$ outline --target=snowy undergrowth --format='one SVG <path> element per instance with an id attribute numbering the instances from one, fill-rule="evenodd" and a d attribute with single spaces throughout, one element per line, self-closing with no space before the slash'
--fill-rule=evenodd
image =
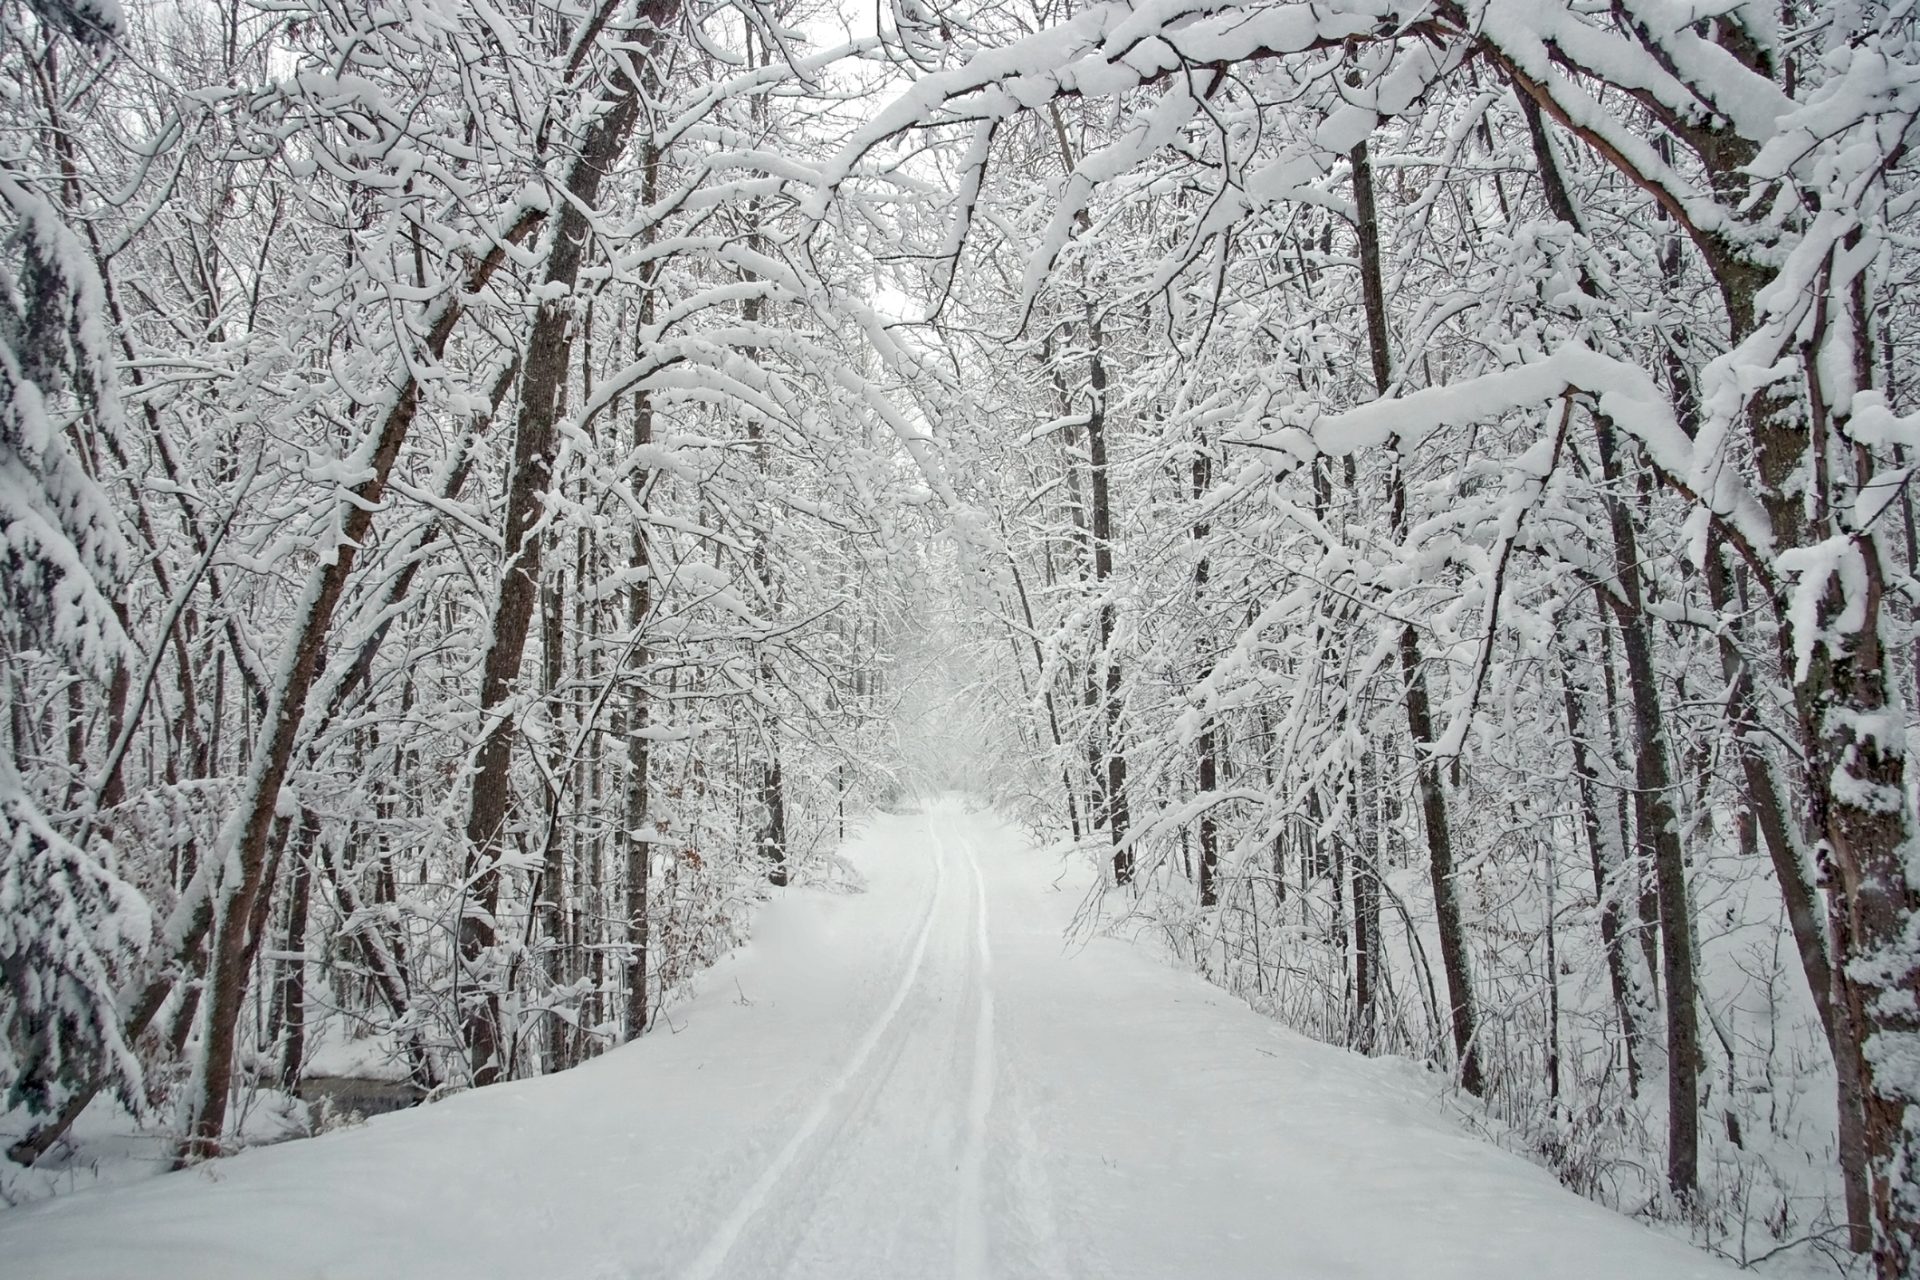
<path id="1" fill-rule="evenodd" d="M 64 1138 L 29 1168 L 0 1159 L 0 1206 L 17 1207 L 79 1191 L 134 1184 L 169 1171 L 183 1134 L 180 1079 L 154 1078 L 158 1093 L 146 1116 L 137 1116 L 114 1097 L 97 1097 Z M 674 892 L 672 882 L 655 898 L 653 927 L 659 964 L 653 1030 L 671 1033 L 676 1010 L 699 992 L 701 976 L 720 960 L 748 945 L 769 901 L 764 882 L 757 877 L 717 893 Z M 355 980 L 327 965 L 315 965 L 308 983 L 316 1008 L 309 1025 L 302 1079 L 331 1078 L 402 1083 L 409 1075 L 405 1047 L 392 1031 L 345 1012 L 352 1005 L 334 990 L 335 984 Z M 305 1100 L 273 1085 L 274 1055 L 264 1054 L 247 1059 L 227 1119 L 228 1154 L 304 1138 L 363 1123 L 365 1116 L 351 1106 L 327 1099 Z M 809 893 L 858 894 L 866 891 L 865 876 L 836 846 L 842 835 L 857 839 L 865 818 L 812 818 L 794 841 L 795 851 L 806 850 L 792 871 L 794 886 Z M 0 1147 L 31 1132 L 38 1118 L 23 1106 L 0 1113 Z M 429 1103 L 463 1091 L 455 1084 L 432 1092 Z M 901 803 L 910 810 L 921 802 L 909 798 Z"/>
<path id="2" fill-rule="evenodd" d="M 1678 1205 L 1664 1187 L 1667 1102 L 1659 1058 L 1643 1063 L 1637 1089 L 1628 1088 L 1623 1037 L 1605 981 L 1592 892 L 1569 887 L 1554 911 L 1554 970 L 1547 970 L 1545 905 L 1488 859 L 1474 860 L 1464 875 L 1488 1092 L 1482 1100 L 1466 1095 L 1445 1073 L 1439 1014 L 1446 996 L 1428 878 L 1419 866 L 1398 866 L 1386 876 L 1379 1006 L 1369 1045 L 1355 1007 L 1350 902 L 1336 903 L 1326 876 L 1276 889 L 1272 875 L 1246 867 L 1223 880 L 1218 906 L 1202 909 L 1177 857 L 1166 859 L 1130 899 L 1109 890 L 1082 910 L 1080 931 L 1105 930 L 1154 947 L 1278 1021 L 1317 1039 L 1401 1060 L 1439 1107 L 1486 1138 L 1551 1170 L 1570 1189 L 1736 1263 L 1778 1276 L 1863 1275 L 1865 1263 L 1848 1253 L 1835 1148 L 1835 1074 L 1770 881 L 1755 860 L 1723 851 L 1694 867 L 1704 1051 L 1700 1202 Z"/>

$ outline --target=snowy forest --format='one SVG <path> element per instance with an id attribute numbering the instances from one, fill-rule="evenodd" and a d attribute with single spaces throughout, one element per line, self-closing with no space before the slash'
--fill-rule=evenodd
<path id="1" fill-rule="evenodd" d="M 311 1130 L 307 1081 L 373 1075 L 427 1099 L 562 1071 L 664 1030 L 675 1005 L 783 893 L 854 879 L 836 849 L 867 816 L 958 790 L 1100 874 L 1065 940 L 1125 935 L 1314 1040 L 1423 1065 L 1453 1114 L 1582 1194 L 1742 1264 L 1785 1260 L 1814 1274 L 1920 1278 L 1920 778 L 1906 761 L 1920 683 L 1920 305 L 1920 12 L 1907 0 L 1031 0 L 0 0 L 0 1055 L 9 1202 L 48 1195 L 103 1131 L 159 1134 L 181 1167 Z"/>

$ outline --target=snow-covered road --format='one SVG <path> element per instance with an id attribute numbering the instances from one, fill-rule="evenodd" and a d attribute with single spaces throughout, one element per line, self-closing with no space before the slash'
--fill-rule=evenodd
<path id="1" fill-rule="evenodd" d="M 1302 1040 L 1142 951 L 1115 940 L 1064 950 L 1060 936 L 1083 888 L 996 819 L 947 801 L 925 814 L 878 819 L 849 851 L 871 884 L 863 895 L 793 889 L 762 915 L 754 944 L 701 978 L 702 993 L 642 1042 L 558 1077 L 488 1089 L 317 1139 L 264 1150 L 130 1188 L 78 1194 L 0 1216 L 0 1272 L 9 1277 L 344 1277 L 741 1278 L 1096 1277 L 1657 1278 L 1732 1275 L 1731 1269 L 1564 1191 L 1546 1173 L 1467 1134 L 1439 1115 L 1432 1083 L 1403 1063 L 1371 1061 Z"/>

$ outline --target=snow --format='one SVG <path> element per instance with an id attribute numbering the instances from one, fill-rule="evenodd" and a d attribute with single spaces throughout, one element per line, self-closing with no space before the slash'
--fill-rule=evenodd
<path id="1" fill-rule="evenodd" d="M 1470 1135 L 1442 1112 L 1439 1081 L 1403 1061 L 1366 1059 L 1297 1037 L 1138 946 L 1107 937 L 1073 948 L 1061 940 L 1086 890 L 1086 871 L 1063 870 L 998 818 L 949 799 L 920 814 L 878 818 L 846 851 L 869 891 L 788 890 L 762 914 L 755 941 L 706 975 L 700 995 L 642 1041 L 559 1076 L 497 1087 L 130 1187 L 79 1192 L 0 1216 L 0 1252 L 11 1275 L 43 1277 L 586 1277 L 931 1276 L 1635 1277 L 1639 1280 L 1733 1274 L 1718 1261 L 1564 1191 L 1547 1173 Z"/>

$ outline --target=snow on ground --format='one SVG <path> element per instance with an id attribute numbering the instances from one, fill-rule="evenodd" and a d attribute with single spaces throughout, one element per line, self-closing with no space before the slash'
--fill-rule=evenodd
<path id="1" fill-rule="evenodd" d="M 760 917 L 755 941 L 705 976 L 701 994 L 643 1041 L 559 1076 L 496 1087 L 131 1187 L 84 1191 L 0 1215 L 0 1272 L 23 1278 L 348 1277 L 758 1278 L 1213 1277 L 1658 1280 L 1735 1274 L 1711 1258 L 1564 1191 L 1546 1172 L 1464 1133 L 1435 1106 L 1433 1087 L 1402 1063 L 1370 1061 L 1290 1034 L 1202 982 L 1121 941 L 1065 949 L 1061 934 L 1084 889 L 997 819 L 945 801 L 926 814 L 878 818 L 848 852 L 871 885 L 863 895 L 790 890 Z"/>

